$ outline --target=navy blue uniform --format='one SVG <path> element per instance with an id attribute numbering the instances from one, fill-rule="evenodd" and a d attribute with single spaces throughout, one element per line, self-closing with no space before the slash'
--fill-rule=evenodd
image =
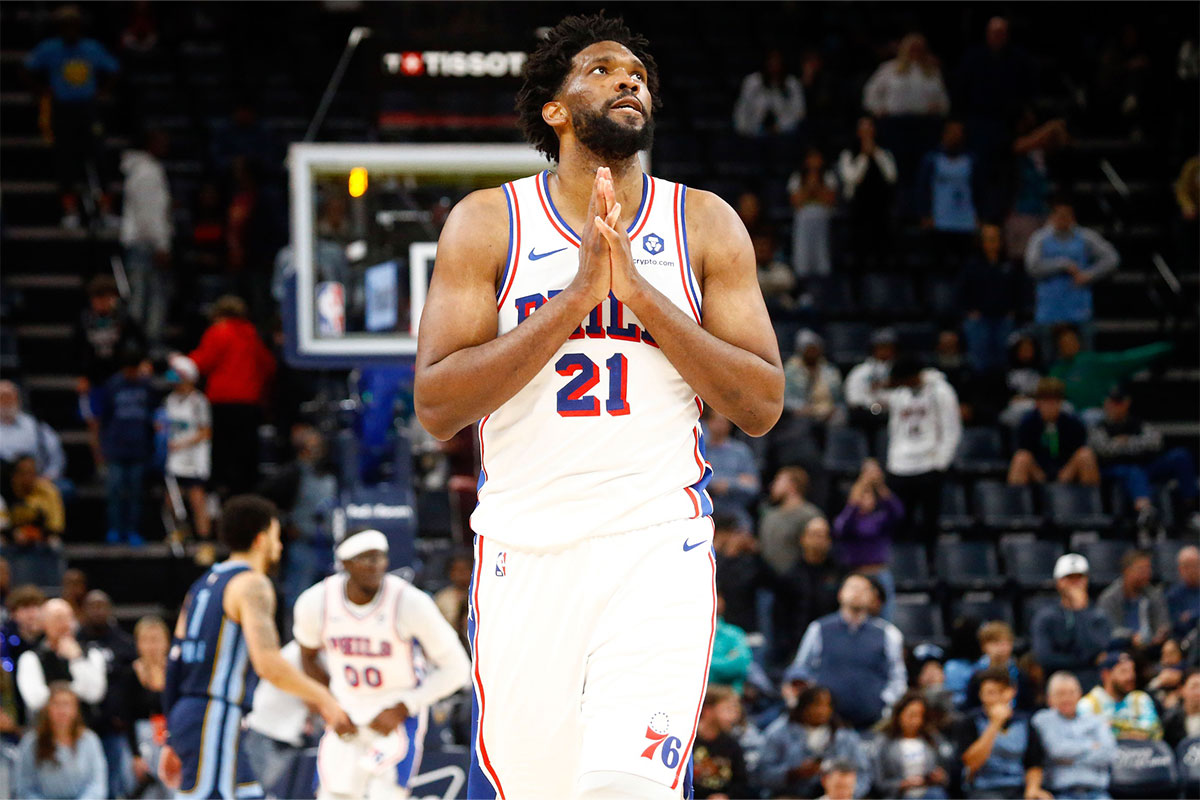
<path id="1" fill-rule="evenodd" d="M 241 749 L 241 720 L 250 707 L 258 678 L 250 662 L 246 641 L 240 625 L 227 618 L 223 609 L 223 596 L 230 579 L 250 568 L 243 562 L 228 561 L 215 565 L 192 585 L 185 600 L 185 636 L 173 645 L 170 658 L 168 695 L 175 698 L 167 712 L 170 743 L 182 762 L 182 780 L 176 797 L 233 800 L 265 797 Z"/>

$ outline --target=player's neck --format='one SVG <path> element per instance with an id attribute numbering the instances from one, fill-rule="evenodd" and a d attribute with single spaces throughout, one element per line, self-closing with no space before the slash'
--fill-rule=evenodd
<path id="1" fill-rule="evenodd" d="M 372 591 L 359 586 L 353 582 L 348 580 L 345 585 L 345 595 L 347 600 L 354 605 L 365 605 L 373 601 L 382 587 L 376 589 Z"/>
<path id="2" fill-rule="evenodd" d="M 616 201 L 621 204 L 623 228 L 633 221 L 641 203 L 643 188 L 643 171 L 637 154 L 621 162 L 605 163 L 590 151 L 580 146 L 563 142 L 564 146 L 560 154 L 560 160 L 550 185 L 553 200 L 558 209 L 578 231 L 584 223 L 597 170 L 602 166 L 608 166 L 612 173 Z"/>
<path id="3" fill-rule="evenodd" d="M 237 561 L 245 563 L 253 570 L 262 574 L 266 574 L 267 570 L 267 564 L 265 556 L 258 554 L 253 551 L 232 551 L 228 557 L 227 561 Z"/>

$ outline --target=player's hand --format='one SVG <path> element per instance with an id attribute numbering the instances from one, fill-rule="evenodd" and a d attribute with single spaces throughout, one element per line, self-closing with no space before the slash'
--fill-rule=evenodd
<path id="1" fill-rule="evenodd" d="M 400 726 L 410 715 L 404 703 L 400 703 L 379 713 L 368 725 L 371 729 L 383 735 L 387 735 Z"/>
<path id="2" fill-rule="evenodd" d="M 607 216 L 609 212 L 604 191 L 605 181 L 612 183 L 608 168 L 600 167 L 597 172 L 589 202 L 586 220 L 582 230 L 578 271 L 570 287 L 581 293 L 588 301 L 589 308 L 594 308 L 607 298 L 611 285 L 611 270 L 608 244 L 595 222 L 595 218 Z"/>
<path id="3" fill-rule="evenodd" d="M 357 732 L 357 728 L 337 702 L 330 696 L 322 705 L 319 711 L 327 726 L 340 736 L 352 735 Z"/>
<path id="4" fill-rule="evenodd" d="M 621 228 L 620 221 L 621 203 L 614 203 L 607 218 L 596 221 L 608 245 L 611 267 L 611 287 L 613 295 L 626 306 L 631 308 L 637 304 L 645 283 L 634 265 L 628 235 Z M 607 188 L 611 192 L 611 182 Z"/>
<path id="5" fill-rule="evenodd" d="M 182 764 L 180 759 L 173 749 L 168 744 L 162 748 L 158 769 L 158 776 L 164 785 L 171 789 L 177 789 L 181 786 L 182 774 Z"/>

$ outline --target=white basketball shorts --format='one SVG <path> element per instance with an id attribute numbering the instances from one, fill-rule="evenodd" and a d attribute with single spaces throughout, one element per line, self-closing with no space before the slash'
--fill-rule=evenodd
<path id="1" fill-rule="evenodd" d="M 690 756 L 707 681 L 715 623 L 715 564 L 712 548 L 713 524 L 705 516 L 578 542 L 558 552 L 538 553 L 516 550 L 477 535 L 468 627 L 473 657 L 474 711 L 469 798 L 568 798 L 574 796 L 577 778 L 593 771 L 615 771 L 642 776 L 690 797 Z"/>

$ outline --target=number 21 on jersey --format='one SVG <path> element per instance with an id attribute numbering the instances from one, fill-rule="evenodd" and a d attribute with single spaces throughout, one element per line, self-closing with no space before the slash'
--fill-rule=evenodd
<path id="1" fill-rule="evenodd" d="M 557 392 L 557 411 L 560 416 L 567 417 L 600 416 L 600 400 L 589 392 L 600 382 L 599 366 L 584 354 L 572 353 L 561 356 L 555 364 L 556 373 L 572 379 Z M 608 372 L 608 397 L 605 401 L 605 411 L 611 416 L 622 416 L 630 413 L 630 406 L 626 398 L 628 361 L 623 353 L 615 353 L 604 362 Z"/>

